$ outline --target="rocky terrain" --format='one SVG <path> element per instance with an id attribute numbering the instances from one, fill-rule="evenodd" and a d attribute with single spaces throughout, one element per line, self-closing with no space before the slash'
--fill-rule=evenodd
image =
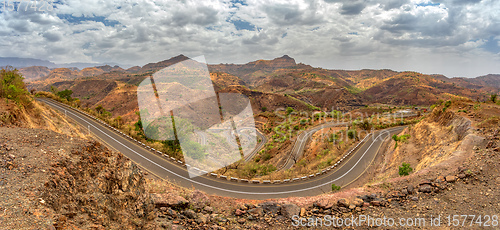
<path id="1" fill-rule="evenodd" d="M 300 111 L 310 111 L 340 104 L 347 110 L 373 102 L 397 105 L 430 104 L 438 101 L 433 112 L 419 123 L 408 127 L 400 135 L 409 135 L 403 140 L 387 139 L 377 159 L 361 178 L 346 187 L 314 197 L 297 197 L 261 200 L 246 200 L 221 197 L 178 186 L 149 174 L 119 153 L 113 152 L 95 140 L 63 115 L 35 102 L 23 107 L 3 98 L 0 104 L 0 229 L 296 229 L 292 217 L 319 218 L 329 215 L 339 217 L 370 215 L 375 218 L 425 218 L 428 225 L 431 217 L 441 216 L 441 228 L 450 228 L 446 218 L 450 215 L 499 215 L 498 188 L 500 184 L 500 129 L 500 105 L 476 101 L 486 100 L 488 90 L 485 85 L 494 86 L 495 76 L 488 76 L 479 81 L 462 85 L 436 77 L 409 72 L 398 73 L 391 70 L 327 71 L 296 63 L 288 55 L 269 61 L 261 60 L 243 65 L 221 64 L 210 68 L 218 70 L 210 75 L 218 91 L 244 94 L 250 98 L 260 129 L 268 121 L 270 112 L 278 108 L 290 107 Z M 44 87 L 56 86 L 59 90 L 70 89 L 80 98 L 83 106 L 93 108 L 100 104 L 115 116 L 122 115 L 132 124 L 137 121 L 136 84 L 156 70 L 186 58 L 179 56 L 173 59 L 125 71 L 114 67 L 90 68 L 86 70 L 55 69 L 53 79 L 42 83 Z M 413 170 L 408 176 L 400 176 L 397 169 L 403 162 L 410 164 Z M 396 225 L 379 227 L 383 229 L 415 229 Z M 98 73 L 100 78 L 83 78 L 82 71 L 90 76 Z M 281 147 L 289 149 L 292 141 L 288 140 Z M 483 228 L 475 222 L 471 228 Z M 476 92 L 465 87 L 476 87 Z M 451 99 L 449 103 L 439 99 Z M 416 227 L 426 229 L 429 225 Z"/>
<path id="2" fill-rule="evenodd" d="M 46 130 L 15 128 L 0 128 L 1 137 L 0 144 L 0 191 L 2 199 L 0 201 L 0 229 L 7 229 L 109 229 L 136 229 L 140 227 L 148 228 L 153 222 L 155 215 L 153 203 L 145 189 L 145 180 L 141 171 L 129 160 L 118 153 L 113 153 L 97 142 L 91 142 Z"/>
<path id="3" fill-rule="evenodd" d="M 313 197 L 275 199 L 262 201 L 229 199 L 215 196 L 190 195 L 174 198 L 170 195 L 158 196 L 155 200 L 156 205 L 160 207 L 158 215 L 160 226 L 176 229 L 228 229 L 232 228 L 261 229 L 298 229 L 292 225 L 298 223 L 289 217 L 296 215 L 305 218 L 306 225 L 310 218 L 323 218 L 328 215 L 338 218 L 357 218 L 368 215 L 374 218 L 394 218 L 397 225 L 380 227 L 380 229 L 430 229 L 431 217 L 435 218 L 441 216 L 439 229 L 459 228 L 463 225 L 447 221 L 448 216 L 461 215 L 489 216 L 498 215 L 500 204 L 496 198 L 500 195 L 496 188 L 500 183 L 500 160 L 500 130 L 497 123 L 487 124 L 476 118 L 496 111 L 492 108 L 476 111 L 470 123 L 471 127 L 461 132 L 468 132 L 471 137 L 463 136 L 462 141 L 475 137 L 482 137 L 473 147 L 463 143 L 462 149 L 454 147 L 459 154 L 449 155 L 443 160 L 419 168 L 408 176 L 391 175 L 379 181 L 374 175 L 386 175 L 383 171 L 385 165 L 383 156 L 369 168 L 365 177 L 337 192 Z M 441 116 L 435 114 L 419 125 L 436 122 L 436 126 L 446 126 L 466 118 L 449 111 Z M 420 218 L 424 218 L 425 223 L 421 223 L 417 226 L 399 226 L 399 218 L 408 218 L 416 222 Z M 200 202 L 189 197 L 202 197 L 206 206 L 202 208 L 185 208 Z M 445 147 L 449 144 L 445 141 L 428 145 L 432 148 Z M 449 108 L 455 111 L 466 104 L 455 103 Z M 463 227 L 482 228 L 479 222 L 469 226 L 470 220 Z M 354 227 L 355 229 L 367 229 L 369 224 Z M 389 140 L 386 145 L 391 149 L 395 146 Z M 415 159 L 415 156 L 408 155 L 404 160 Z M 331 226 L 325 226 L 318 229 L 331 229 Z M 226 206 L 234 207 L 228 211 Z M 437 160 L 442 156 L 436 155 Z M 407 143 L 401 146 L 411 145 Z M 374 224 L 370 227 L 378 227 Z"/>

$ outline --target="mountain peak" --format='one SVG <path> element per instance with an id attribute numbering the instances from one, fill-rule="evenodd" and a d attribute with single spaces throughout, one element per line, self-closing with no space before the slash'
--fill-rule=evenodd
<path id="1" fill-rule="evenodd" d="M 165 60 L 155 63 L 150 63 L 142 67 L 142 70 L 145 71 L 154 70 L 158 70 L 164 68 L 182 61 L 190 59 L 188 57 L 182 54 L 181 54 L 166 60 Z"/>
<path id="2" fill-rule="evenodd" d="M 285 54 L 286 55 L 284 55 L 278 59 L 290 59 L 295 60 L 289 56 Z"/>

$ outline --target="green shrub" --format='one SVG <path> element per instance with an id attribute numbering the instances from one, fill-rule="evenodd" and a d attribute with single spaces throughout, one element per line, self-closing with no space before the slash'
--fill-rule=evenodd
<path id="1" fill-rule="evenodd" d="M 341 189 L 341 187 L 334 184 L 332 184 L 331 188 L 332 186 L 332 191 L 337 191 Z"/>
<path id="2" fill-rule="evenodd" d="M 393 140 L 397 142 L 398 140 L 399 142 L 399 138 L 397 134 L 394 134 L 392 137 Z"/>
<path id="3" fill-rule="evenodd" d="M 356 138 L 357 134 L 357 131 L 355 129 L 351 129 L 347 131 L 347 134 L 350 139 L 352 139 Z"/>
<path id="4" fill-rule="evenodd" d="M 405 164 L 403 161 L 402 166 L 399 167 L 399 175 L 402 176 L 406 176 L 410 174 L 413 170 L 410 166 L 410 164 L 406 163 Z"/>
<path id="5" fill-rule="evenodd" d="M 409 138 L 411 137 L 410 134 L 403 134 L 405 135 L 401 135 L 399 138 L 399 141 L 406 143 Z"/>
<path id="6" fill-rule="evenodd" d="M 249 178 L 250 178 L 257 176 L 263 176 L 267 175 L 272 172 L 276 170 L 276 167 L 272 165 L 260 165 L 253 162 L 249 162 L 251 163 L 245 165 L 242 172 L 243 172 L 243 174 Z"/>
<path id="7" fill-rule="evenodd" d="M 370 130 L 372 127 L 372 123 L 370 123 L 368 119 L 364 119 L 366 120 L 363 120 L 363 122 L 361 122 L 358 124 L 360 128 L 362 128 L 364 130 Z"/>
<path id="8" fill-rule="evenodd" d="M 444 106 L 447 108 L 450 106 L 451 106 L 452 102 L 448 100 L 449 101 L 446 101 Z"/>
<path id="9" fill-rule="evenodd" d="M 266 153 L 262 156 L 261 160 L 266 161 L 270 159 L 271 159 L 271 154 L 270 153 Z"/>

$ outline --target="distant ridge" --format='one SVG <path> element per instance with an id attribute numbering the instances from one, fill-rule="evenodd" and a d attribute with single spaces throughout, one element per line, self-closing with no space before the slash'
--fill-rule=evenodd
<path id="1" fill-rule="evenodd" d="M 0 65 L 1 67 L 10 66 L 17 68 L 21 68 L 35 66 L 44 66 L 50 68 L 56 68 L 57 66 L 55 63 L 45 60 L 31 58 L 27 58 L 7 57 L 0 57 Z"/>
<path id="2" fill-rule="evenodd" d="M 141 69 L 142 72 L 152 71 L 156 71 L 169 66 L 177 63 L 183 61 L 188 60 L 189 58 L 182 54 L 179 55 L 166 60 L 155 63 L 149 63 L 143 66 Z"/>
<path id="3" fill-rule="evenodd" d="M 57 64 L 53 62 L 45 60 L 32 58 L 5 57 L 0 57 L 0 67 L 11 66 L 15 68 L 23 68 L 35 66 L 42 66 L 46 67 L 50 69 L 57 68 L 75 68 L 82 69 L 91 67 L 106 66 L 104 65 L 116 66 L 120 64 L 116 63 L 87 63 L 81 62 L 69 63 L 65 63 Z M 123 67 L 129 67 L 128 65 Z"/>

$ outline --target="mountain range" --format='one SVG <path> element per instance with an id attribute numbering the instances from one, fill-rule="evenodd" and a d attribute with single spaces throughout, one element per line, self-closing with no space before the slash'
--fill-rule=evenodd
<path id="1" fill-rule="evenodd" d="M 73 68 L 84 69 L 84 68 L 100 66 L 105 65 L 115 66 L 121 64 L 115 63 L 87 63 L 83 62 L 65 63 L 57 64 L 53 62 L 39 59 L 31 58 L 6 57 L 0 57 L 0 67 L 11 66 L 18 69 L 28 67 L 37 66 L 41 66 L 46 67 L 51 69 L 56 68 Z"/>
<path id="2" fill-rule="evenodd" d="M 475 78 L 450 78 L 440 75 L 428 75 L 415 72 L 399 72 L 387 69 L 375 70 L 332 70 L 313 67 L 302 63 L 298 63 L 291 57 L 285 55 L 271 60 L 259 60 L 243 64 L 226 64 L 208 65 L 215 90 L 219 92 L 237 92 L 248 96 L 251 100 L 254 112 L 259 113 L 265 110 L 273 110 L 285 107 L 292 107 L 299 110 L 348 110 L 370 104 L 377 103 L 393 105 L 431 105 L 440 100 L 447 100 L 458 97 L 464 97 L 474 100 L 488 100 L 490 94 L 500 92 L 500 75 L 492 74 Z M 59 90 L 69 89 L 74 92 L 73 96 L 80 99 L 84 107 L 93 107 L 101 105 L 114 114 L 122 116 L 126 119 L 137 120 L 137 99 L 136 95 L 137 85 L 155 72 L 178 62 L 189 59 L 182 54 L 167 60 L 126 69 L 108 65 L 80 69 L 74 68 L 51 68 L 40 66 L 21 68 L 20 72 L 24 75 L 30 89 L 49 91 L 52 85 Z"/>

